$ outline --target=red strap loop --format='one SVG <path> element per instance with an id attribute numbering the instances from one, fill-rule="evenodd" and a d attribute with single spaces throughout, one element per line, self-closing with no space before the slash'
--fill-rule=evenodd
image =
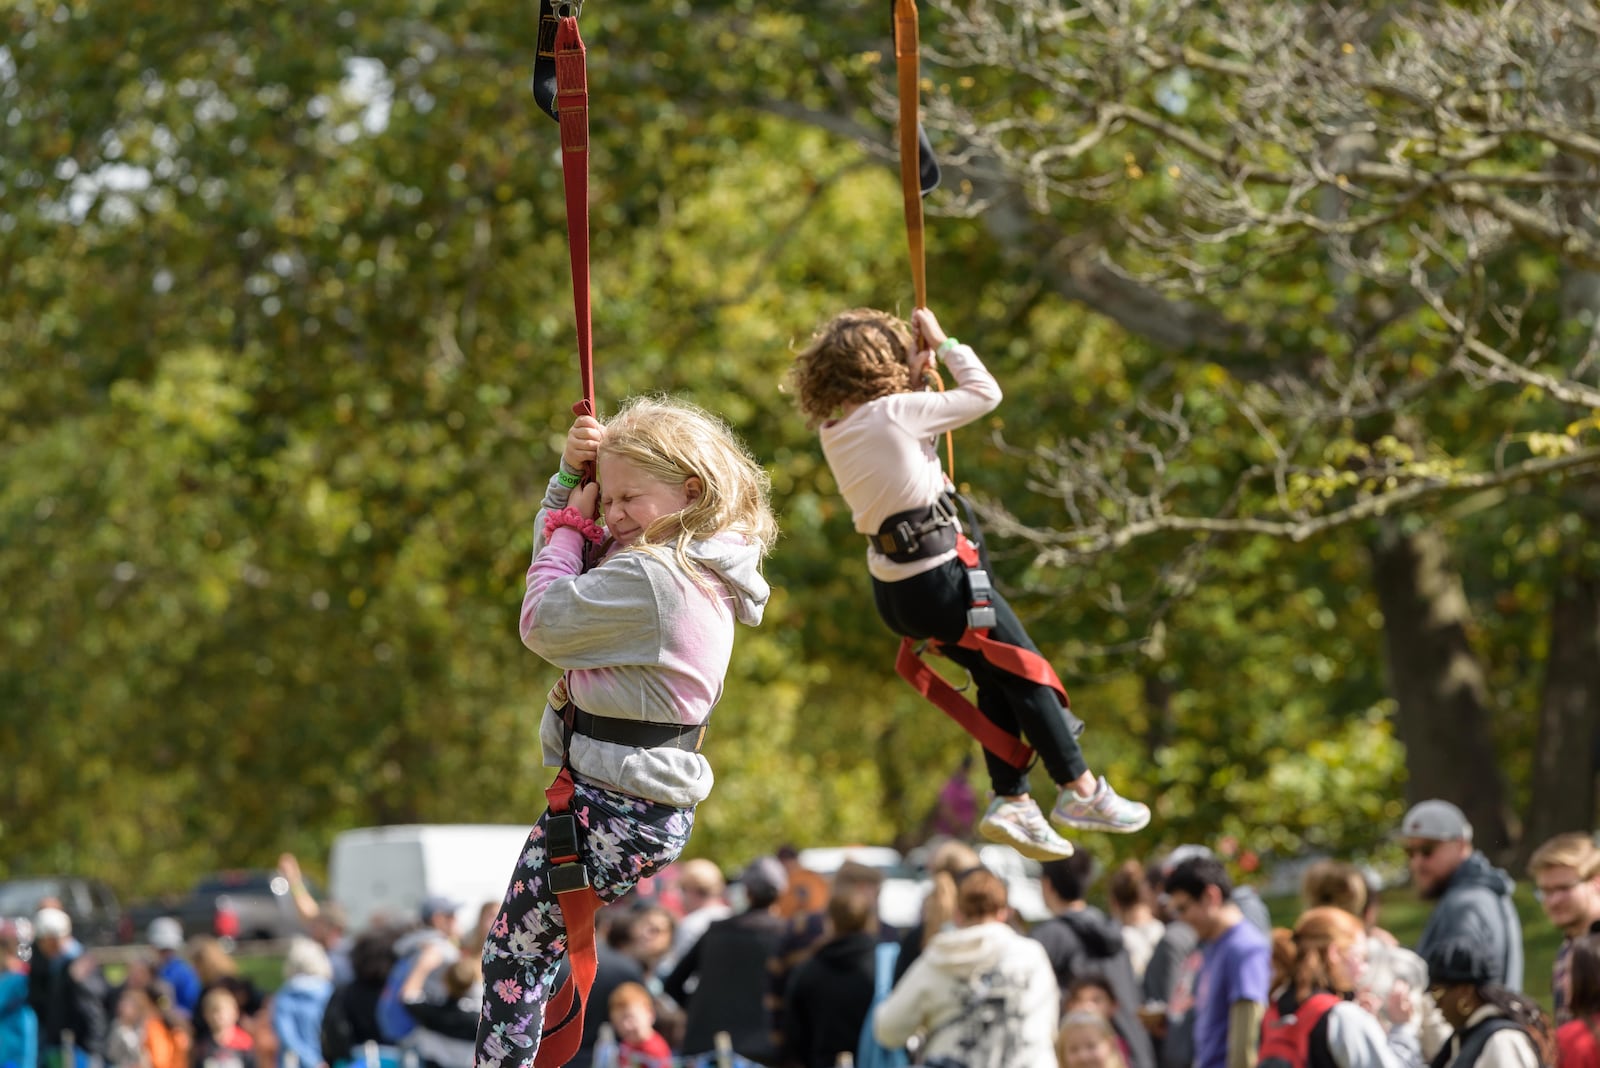
<path id="1" fill-rule="evenodd" d="M 896 660 L 896 672 L 920 694 L 951 717 L 986 749 L 1014 767 L 1025 768 L 1033 761 L 1034 752 L 1025 742 L 998 727 L 958 690 L 935 672 L 920 656 L 913 641 L 903 638 Z M 1054 669 L 1042 656 L 1027 649 L 990 639 L 987 628 L 968 627 L 956 644 L 979 653 L 994 667 L 1051 689 L 1055 692 L 1063 708 L 1070 709 L 1070 699 Z M 965 536 L 959 536 L 957 544 L 958 556 L 968 568 L 976 567 L 979 562 L 977 550 Z M 937 651 L 941 643 L 934 641 L 928 644 Z"/>
<path id="2" fill-rule="evenodd" d="M 556 1019 L 556 1023 L 545 1027 L 535 1058 L 535 1068 L 557 1068 L 568 1063 L 576 1054 L 581 1043 L 585 1010 L 597 971 L 597 955 L 595 939 L 595 915 L 601 903 L 592 886 L 560 894 L 557 898 L 566 928 L 570 975 L 546 1005 L 546 1019 Z M 549 812 L 564 814 L 568 812 L 576 789 L 570 768 L 565 765 L 546 791 Z"/>

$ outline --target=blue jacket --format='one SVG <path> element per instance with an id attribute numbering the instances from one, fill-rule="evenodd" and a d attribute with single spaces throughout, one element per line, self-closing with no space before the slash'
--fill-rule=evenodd
<path id="1" fill-rule="evenodd" d="M 157 977 L 171 987 L 176 1005 L 192 1018 L 196 1013 L 201 992 L 201 981 L 195 969 L 181 957 L 174 956 L 162 963 Z"/>
<path id="2" fill-rule="evenodd" d="M 322 1016 L 333 991 L 331 980 L 314 976 L 298 975 L 288 980 L 272 998 L 272 1026 L 281 1046 L 278 1062 L 280 1068 L 287 1064 L 287 1054 L 292 1051 L 298 1058 L 300 1068 L 317 1068 L 323 1061 L 320 1038 Z"/>
<path id="3" fill-rule="evenodd" d="M 28 1002 L 28 980 L 26 974 L 14 972 L 0 972 L 0 1068 L 32 1068 L 37 1062 L 37 1016 Z"/>

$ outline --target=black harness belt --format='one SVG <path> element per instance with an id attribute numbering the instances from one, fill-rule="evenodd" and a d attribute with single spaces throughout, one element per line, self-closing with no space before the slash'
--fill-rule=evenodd
<path id="1" fill-rule="evenodd" d="M 912 509 L 891 515 L 885 520 L 876 534 L 867 536 L 870 544 L 895 563 L 907 563 L 943 554 L 956 548 L 959 531 L 954 500 L 945 494 L 930 506 Z"/>
<path id="2" fill-rule="evenodd" d="M 672 748 L 690 752 L 699 752 L 708 724 L 704 723 L 685 726 L 597 716 L 588 713 L 569 702 L 558 713 L 562 720 L 573 733 L 596 740 L 639 748 Z"/>

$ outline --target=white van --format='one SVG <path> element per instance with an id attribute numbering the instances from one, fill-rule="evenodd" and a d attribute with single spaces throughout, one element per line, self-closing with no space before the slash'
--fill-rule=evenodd
<path id="1" fill-rule="evenodd" d="M 483 904 L 502 900 L 531 828 L 527 825 L 460 824 L 414 824 L 354 829 L 337 834 L 330 851 L 328 895 L 346 911 L 351 931 L 363 930 L 374 918 L 387 917 L 409 923 L 417 919 L 422 902 L 429 896 L 444 896 L 460 903 L 459 920 L 464 931 L 475 924 Z"/>

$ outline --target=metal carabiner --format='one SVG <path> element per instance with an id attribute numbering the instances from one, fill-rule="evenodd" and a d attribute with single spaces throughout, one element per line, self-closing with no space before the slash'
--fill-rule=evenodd
<path id="1" fill-rule="evenodd" d="M 552 5 L 553 13 L 559 18 L 576 18 L 580 15 L 584 0 L 553 0 Z"/>

